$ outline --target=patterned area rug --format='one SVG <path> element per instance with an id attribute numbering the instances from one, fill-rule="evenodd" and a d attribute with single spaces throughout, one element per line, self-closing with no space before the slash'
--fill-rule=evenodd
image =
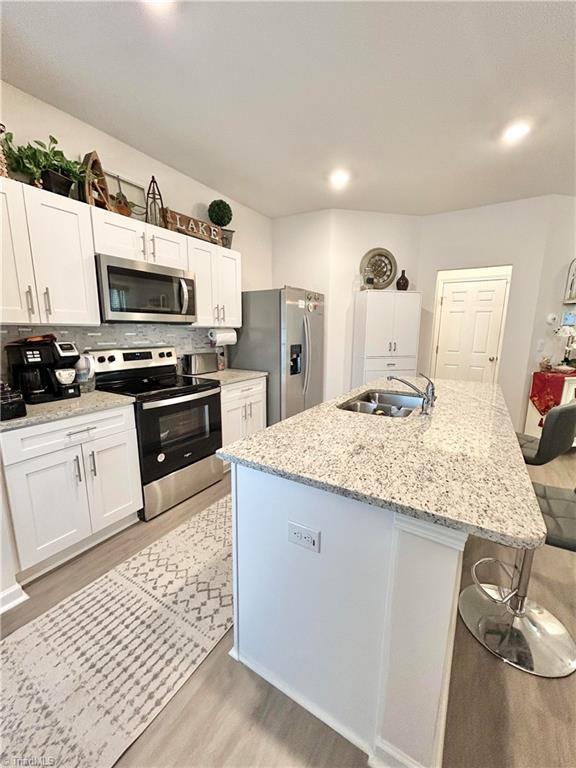
<path id="1" fill-rule="evenodd" d="M 109 768 L 152 721 L 232 625 L 232 597 L 230 501 L 229 495 L 195 516 L 108 573 L 7 637 L 1 644 L 2 682 L 2 746 L 1 765 L 50 765 L 65 768 Z"/>

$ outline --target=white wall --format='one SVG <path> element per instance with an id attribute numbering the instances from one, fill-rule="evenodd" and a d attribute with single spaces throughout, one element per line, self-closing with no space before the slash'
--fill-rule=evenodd
<path id="1" fill-rule="evenodd" d="M 325 342 L 325 397 L 330 398 L 350 389 L 353 312 L 353 292 L 361 283 L 359 268 L 360 260 L 368 249 L 379 246 L 388 248 L 396 255 L 399 269 L 406 269 L 413 290 L 417 288 L 415 282 L 419 240 L 419 219 L 415 217 L 371 212 L 340 210 L 331 210 L 273 219 L 273 281 L 275 286 L 291 285 L 320 291 L 326 295 Z"/>
<path id="2" fill-rule="evenodd" d="M 1 81 L 2 99 L 2 119 L 8 130 L 14 133 L 15 141 L 20 144 L 37 139 L 46 140 L 49 133 L 54 135 L 67 156 L 77 160 L 89 151 L 96 150 L 105 169 L 147 188 L 151 175 L 155 175 L 166 205 L 176 211 L 206 219 L 208 204 L 215 198 L 226 198 L 232 206 L 234 217 L 230 227 L 235 230 L 233 247 L 242 252 L 243 290 L 270 287 L 272 276 L 272 230 L 269 218 L 227 197 L 224 192 L 211 189 L 195 180 L 58 109 L 23 92 Z"/>
<path id="3" fill-rule="evenodd" d="M 342 210 L 331 210 L 273 220 L 273 281 L 277 287 L 285 283 L 320 290 L 326 294 L 327 306 L 326 324 L 325 395 L 331 397 L 350 389 L 352 313 L 352 293 L 360 284 L 359 264 L 364 252 L 376 246 L 388 247 L 396 256 L 399 269 L 406 268 L 411 289 L 424 292 L 419 366 L 425 373 L 429 366 L 436 278 L 438 270 L 507 265 L 513 266 L 507 319 L 499 377 L 516 429 L 523 429 L 531 374 L 543 354 L 551 354 L 556 362 L 562 349 L 545 320 L 548 313 L 566 311 L 561 302 L 569 262 L 575 257 L 576 200 L 570 197 L 552 195 L 542 197 L 423 217 L 417 217 Z"/>
<path id="4" fill-rule="evenodd" d="M 554 305 L 558 312 L 569 260 L 570 243 L 573 239 L 574 220 L 566 209 L 566 201 L 571 199 L 558 196 L 546 196 L 426 217 L 422 219 L 418 282 L 423 292 L 423 311 L 421 329 L 420 363 L 426 370 L 430 356 L 430 350 L 436 277 L 437 270 L 506 265 L 512 265 L 512 279 L 500 367 L 499 378 L 515 427 L 523 429 L 531 373 L 538 357 L 534 348 L 535 325 L 541 328 L 546 305 L 555 297 Z M 554 268 L 548 267 L 554 251 Z"/>

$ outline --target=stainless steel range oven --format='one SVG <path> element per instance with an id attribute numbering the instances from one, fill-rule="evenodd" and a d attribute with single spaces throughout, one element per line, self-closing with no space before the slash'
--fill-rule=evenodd
<path id="1" fill-rule="evenodd" d="M 96 358 L 96 385 L 98 389 L 129 395 L 135 398 L 135 411 L 144 499 L 143 519 L 148 520 L 223 478 L 223 463 L 213 454 L 222 444 L 220 389 L 217 381 L 197 377 L 179 376 L 176 371 L 175 349 L 167 347 L 145 349 L 98 350 L 91 352 Z"/>
<path id="2" fill-rule="evenodd" d="M 187 323 L 194 322 L 196 318 L 194 273 L 140 261 L 97 254 L 96 258 L 101 316 L 104 321 Z"/>

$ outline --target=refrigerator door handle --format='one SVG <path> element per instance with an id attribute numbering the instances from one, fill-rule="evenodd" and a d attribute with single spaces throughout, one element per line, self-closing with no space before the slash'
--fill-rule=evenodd
<path id="1" fill-rule="evenodd" d="M 306 344 L 305 371 L 303 394 L 307 394 L 310 378 L 311 352 L 311 339 L 309 321 L 308 317 L 305 313 L 304 318 L 305 346 Z"/>

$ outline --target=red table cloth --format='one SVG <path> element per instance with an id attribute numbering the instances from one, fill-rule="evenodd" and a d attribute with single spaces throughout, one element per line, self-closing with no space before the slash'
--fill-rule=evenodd
<path id="1" fill-rule="evenodd" d="M 530 400 L 543 417 L 553 407 L 560 404 L 563 392 L 564 382 L 565 378 L 576 376 L 576 370 L 571 374 L 556 372 L 543 372 L 541 371 L 533 373 Z M 539 426 L 542 426 L 542 419 Z"/>

